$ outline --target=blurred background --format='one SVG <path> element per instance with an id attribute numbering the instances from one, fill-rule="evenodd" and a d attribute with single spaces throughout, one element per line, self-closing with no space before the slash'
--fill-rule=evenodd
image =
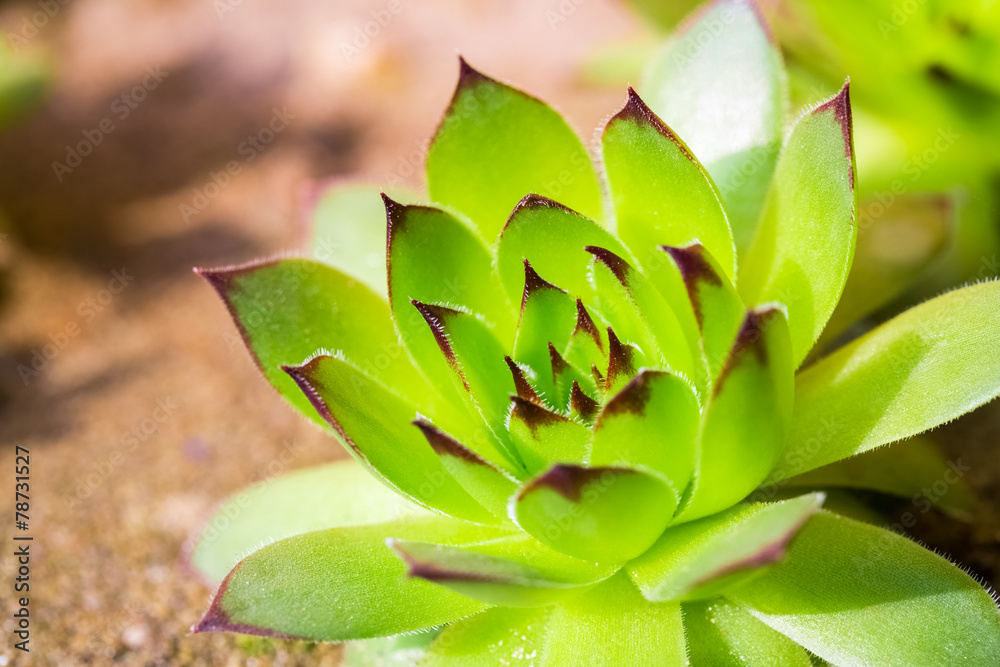
<path id="1" fill-rule="evenodd" d="M 260 378 L 221 304 L 190 268 L 231 264 L 300 248 L 317 190 L 331 181 L 420 186 L 425 147 L 452 93 L 461 53 L 477 68 L 543 98 L 565 114 L 585 139 L 625 101 L 625 84 L 638 81 L 641 60 L 695 3 L 600 0 L 131 0 L 0 1 L 0 441 L 4 505 L 0 575 L 4 636 L 0 664 L 282 665 L 339 663 L 339 648 L 225 635 L 187 636 L 212 592 L 183 566 L 185 543 L 216 502 L 252 481 L 344 455 L 335 443 L 295 415 Z M 1000 123 L 993 14 L 948 13 L 939 2 L 849 3 L 834 17 L 816 1 L 764 2 L 792 69 L 794 106 L 834 93 L 848 72 L 854 81 L 860 178 L 864 205 L 894 205 L 900 178 L 906 194 L 948 193 L 951 225 L 923 244 L 925 277 L 899 304 L 966 280 L 996 277 L 997 195 Z M 996 437 L 1000 410 L 989 406 L 936 433 L 947 456 L 971 468 L 966 479 L 982 500 L 970 522 L 955 524 L 930 511 L 909 532 L 958 558 L 995 586 L 1000 580 Z M 32 660 L 26 661 L 8 640 L 16 565 L 7 548 L 14 531 L 8 510 L 15 444 L 31 449 Z M 853 10 L 868 31 L 843 28 Z M 899 505 L 875 498 L 889 516 Z"/>

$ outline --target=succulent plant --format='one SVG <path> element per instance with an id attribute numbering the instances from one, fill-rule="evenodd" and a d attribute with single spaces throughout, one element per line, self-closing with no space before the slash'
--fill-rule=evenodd
<path id="1" fill-rule="evenodd" d="M 730 118 L 705 159 L 718 173 L 759 144 L 782 146 L 764 175 L 717 182 L 684 141 L 630 89 L 627 101 L 602 129 L 599 168 L 562 117 L 542 102 L 462 64 L 457 90 L 427 153 L 428 206 L 382 195 L 386 223 L 363 224 L 379 201 L 343 190 L 325 213 L 346 222 L 316 229 L 312 258 L 288 258 L 201 272 L 222 296 L 263 375 L 294 406 L 337 438 L 354 458 L 260 483 L 226 503 L 202 531 L 190 561 L 220 587 L 195 632 L 221 631 L 338 642 L 379 638 L 424 665 L 806 665 L 991 665 L 1000 653 L 1000 615 L 990 593 L 953 563 L 899 534 L 825 510 L 820 491 L 775 500 L 761 489 L 792 488 L 795 475 L 916 435 L 968 411 L 1000 394 L 1000 283 L 985 282 L 942 294 L 819 359 L 809 355 L 837 304 L 852 265 L 856 236 L 855 172 L 849 88 L 802 113 L 783 139 L 782 64 L 770 57 L 762 27 L 754 22 L 759 49 L 746 52 L 752 79 L 676 92 L 690 103 L 690 127 L 703 115 Z"/>

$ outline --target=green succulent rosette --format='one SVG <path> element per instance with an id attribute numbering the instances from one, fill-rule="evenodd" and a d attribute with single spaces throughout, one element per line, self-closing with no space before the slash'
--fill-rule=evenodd
<path id="1" fill-rule="evenodd" d="M 1000 283 L 973 284 L 922 304 L 825 356 L 811 354 L 840 302 L 856 252 L 855 170 L 849 88 L 803 112 L 785 133 L 785 73 L 762 25 L 754 21 L 747 36 L 757 50 L 742 60 L 753 79 L 687 81 L 692 88 L 651 90 L 648 95 L 689 106 L 684 132 L 667 126 L 634 91 L 602 130 L 598 164 L 565 121 L 545 103 L 462 65 L 457 90 L 428 151 L 426 206 L 420 196 L 341 189 L 322 199 L 312 242 L 312 256 L 201 272 L 221 294 L 262 373 L 285 399 L 339 440 L 355 460 L 293 473 L 258 485 L 228 501 L 208 523 L 191 554 L 192 565 L 220 587 L 196 631 L 230 631 L 276 637 L 352 643 L 347 659 L 357 665 L 385 652 L 422 665 L 804 665 L 990 665 L 1000 653 L 1000 615 L 989 592 L 949 560 L 889 530 L 823 510 L 824 494 L 808 490 L 834 462 L 914 436 L 962 414 L 1000 394 Z M 680 61 L 664 82 L 690 76 Z M 756 161 L 758 146 L 774 151 L 774 160 Z M 875 474 L 867 485 L 886 489 Z"/>

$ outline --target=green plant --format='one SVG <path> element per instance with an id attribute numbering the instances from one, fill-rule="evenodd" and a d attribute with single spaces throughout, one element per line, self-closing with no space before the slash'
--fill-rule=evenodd
<path id="1" fill-rule="evenodd" d="M 743 35 L 748 80 L 691 78 L 691 89 L 666 88 L 689 102 L 687 127 L 697 136 L 701 117 L 729 130 L 711 136 L 708 170 L 634 92 L 602 131 L 600 172 L 563 118 L 543 103 L 462 65 L 458 88 L 426 157 L 429 207 L 383 197 L 388 225 L 323 225 L 312 241 L 316 259 L 285 259 L 202 273 L 222 295 L 264 376 L 293 406 L 336 435 L 355 459 L 266 481 L 227 503 L 208 524 L 190 558 L 194 566 L 221 586 L 195 632 L 228 631 L 339 642 L 424 633 L 412 641 L 375 644 L 376 650 L 417 652 L 424 665 L 811 665 L 992 665 L 1000 651 L 1000 615 L 990 593 L 948 560 L 893 532 L 822 510 L 822 492 L 767 503 L 768 489 L 795 487 L 795 476 L 923 432 L 1000 395 L 1000 282 L 970 285 L 919 305 L 824 358 L 805 362 L 838 302 L 855 254 L 854 148 L 848 87 L 800 116 L 783 141 L 784 71 L 756 18 Z M 756 146 L 780 146 L 777 159 L 758 165 L 747 178 L 718 179 L 709 173 L 753 157 Z M 370 219 L 363 193 L 344 191 L 325 204 L 349 218 Z M 691 74 L 681 64 L 658 79 L 668 88 Z M 371 260 L 385 252 L 386 281 Z"/>

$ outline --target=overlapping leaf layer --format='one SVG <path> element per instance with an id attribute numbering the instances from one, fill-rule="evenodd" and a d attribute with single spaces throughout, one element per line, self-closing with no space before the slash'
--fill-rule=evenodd
<path id="1" fill-rule="evenodd" d="M 328 223 L 316 227 L 319 255 L 204 273 L 226 302 L 265 376 L 292 404 L 334 433 L 355 459 L 256 490 L 246 515 L 219 539 L 204 538 L 193 554 L 194 566 L 222 584 L 197 631 L 224 630 L 338 642 L 446 628 L 424 651 L 425 665 L 494 665 L 521 656 L 543 665 L 656 664 L 810 665 L 810 653 L 837 664 L 982 664 L 1000 653 L 1000 619 L 989 593 L 946 560 L 892 533 L 820 511 L 822 493 L 756 503 L 755 489 L 918 433 L 970 410 L 1000 393 L 1000 362 L 982 353 L 1000 348 L 1000 288 L 991 282 L 943 295 L 798 372 L 840 300 L 850 272 L 856 238 L 852 131 L 848 88 L 799 117 L 763 178 L 734 179 L 754 142 L 773 148 L 784 86 L 779 55 L 759 56 L 766 95 L 747 85 L 712 91 L 717 104 L 763 105 L 751 136 L 697 135 L 711 149 L 714 168 L 705 166 L 634 90 L 602 132 L 600 172 L 564 119 L 542 102 L 473 70 L 463 60 L 458 88 L 427 155 L 429 206 L 383 195 L 385 218 L 371 220 L 346 196 L 323 209 L 371 228 L 351 235 Z M 753 9 L 736 1 L 716 3 L 737 15 L 758 51 L 772 47 Z M 669 86 L 690 76 L 661 60 L 653 96 L 678 114 Z M 370 266 L 356 259 L 385 253 L 384 292 Z M 276 506 L 306 518 L 280 526 L 268 511 Z M 735 242 L 726 206 L 738 207 L 740 231 Z M 369 472 L 400 498 L 364 480 Z M 739 54 L 724 47 L 719 68 Z M 347 238 L 352 250 L 329 252 Z M 933 633 L 916 642 L 906 632 Z M 697 125 L 700 105 L 685 124 Z"/>

